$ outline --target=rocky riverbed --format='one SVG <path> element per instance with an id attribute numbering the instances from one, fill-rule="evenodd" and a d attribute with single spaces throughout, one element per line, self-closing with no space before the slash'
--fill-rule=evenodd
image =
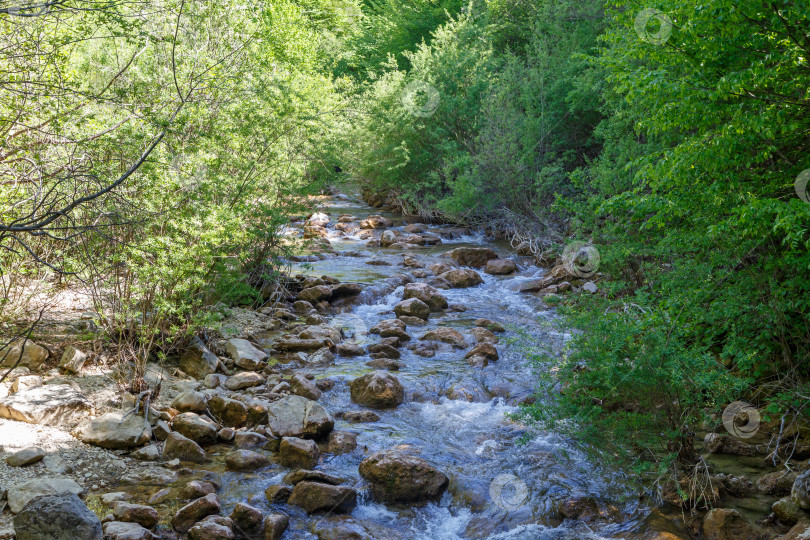
<path id="1" fill-rule="evenodd" d="M 568 335 L 556 325 L 552 305 L 559 295 L 598 293 L 598 274 L 584 279 L 563 265 L 542 269 L 523 247 L 515 249 L 463 228 L 411 222 L 394 213 L 382 213 L 350 197 L 323 198 L 320 211 L 289 227 L 289 235 L 310 239 L 311 249 L 294 258 L 286 284 L 264 290 L 268 302 L 259 309 L 221 309 L 222 324 L 204 340 L 195 339 L 181 357 L 165 365 L 149 364 L 146 379 L 151 388 L 161 387 L 146 413 L 133 414 L 135 398 L 114 384 L 128 366 L 108 366 L 101 357 L 64 345 L 27 343 L 23 364 L 0 389 L 0 538 L 22 538 L 140 538 L 483 539 L 688 538 L 691 531 L 710 539 L 803 538 L 810 500 L 803 461 L 793 460 L 793 471 L 765 464 L 766 444 L 740 442 L 723 434 L 709 434 L 704 451 L 719 473 L 714 479 L 721 508 L 694 522 L 671 507 L 660 509 L 632 489 L 623 474 L 586 459 L 573 444 L 552 433 L 533 433 L 508 417 L 521 403 L 532 399 L 533 375 L 520 345 L 530 342 L 553 353 L 563 347 Z"/>

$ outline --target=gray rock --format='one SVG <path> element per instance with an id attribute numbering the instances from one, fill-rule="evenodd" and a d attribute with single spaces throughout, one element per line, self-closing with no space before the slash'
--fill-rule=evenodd
<path id="1" fill-rule="evenodd" d="M 68 384 L 53 384 L 22 391 L 4 398 L 0 400 L 0 417 L 29 423 L 56 426 L 71 425 L 87 417 L 93 408 L 91 402 L 78 391 Z"/>
<path id="2" fill-rule="evenodd" d="M 262 385 L 265 380 L 260 374 L 252 371 L 245 371 L 247 372 L 242 372 L 230 377 L 225 381 L 224 385 L 228 390 L 235 391 Z"/>
<path id="3" fill-rule="evenodd" d="M 188 538 L 191 540 L 231 540 L 235 538 L 234 530 L 227 524 L 220 521 L 207 518 L 194 524 L 188 531 Z"/>
<path id="4" fill-rule="evenodd" d="M 174 417 L 172 421 L 172 429 L 190 439 L 202 445 L 211 444 L 215 443 L 217 439 L 217 425 L 211 421 L 194 413 L 189 412 L 187 413 L 182 413 Z"/>
<path id="5" fill-rule="evenodd" d="M 264 444 L 269 440 L 264 435 L 251 431 L 240 431 L 235 432 L 233 437 L 234 443 L 238 448 L 257 447 Z"/>
<path id="6" fill-rule="evenodd" d="M 304 375 L 297 373 L 292 378 L 290 381 L 290 393 L 301 396 L 314 401 L 319 399 L 322 397 L 322 393 L 313 382 L 307 379 Z"/>
<path id="7" fill-rule="evenodd" d="M 244 503 L 237 503 L 229 516 L 236 528 L 248 536 L 253 536 L 258 534 L 261 530 L 264 517 L 263 513 L 260 509 Z"/>
<path id="8" fill-rule="evenodd" d="M 18 513 L 25 507 L 28 502 L 37 497 L 48 495 L 63 495 L 70 494 L 79 495 L 85 492 L 83 488 L 71 479 L 65 478 L 36 478 L 15 485 L 8 488 L 7 496 L 9 509 L 14 513 Z"/>
<path id="9" fill-rule="evenodd" d="M 270 404 L 268 408 L 268 426 L 274 435 L 278 437 L 294 437 L 318 439 L 327 435 L 334 428 L 334 421 L 327 411 L 320 405 L 315 402 L 300 396 L 288 396 Z"/>
<path id="10" fill-rule="evenodd" d="M 180 364 L 180 369 L 185 373 L 197 379 L 202 379 L 215 372 L 218 367 L 220 362 L 216 355 L 207 348 L 199 338 L 195 337 L 192 340 L 187 349 L 181 357 Z"/>
<path id="11" fill-rule="evenodd" d="M 105 448 L 116 449 L 121 449 L 139 446 L 147 442 L 151 438 L 152 432 L 151 427 L 145 423 L 143 417 L 136 415 L 129 415 L 124 419 L 125 413 L 117 411 L 108 413 L 94 419 L 85 421 L 73 431 L 73 435 L 84 442 Z"/>
<path id="12" fill-rule="evenodd" d="M 251 471 L 268 466 L 270 462 L 269 458 L 264 454 L 248 450 L 241 449 L 233 452 L 226 456 L 226 466 L 229 470 L 240 471 Z"/>
<path id="13" fill-rule="evenodd" d="M 597 292 L 598 292 L 598 287 L 595 283 L 588 281 L 590 282 L 587 282 L 582 286 L 583 290 L 589 293 L 593 294 Z"/>
<path id="14" fill-rule="evenodd" d="M 429 317 L 431 309 L 427 304 L 417 298 L 409 298 L 398 303 L 394 308 L 395 314 L 399 317 L 408 316 L 415 317 L 419 319 L 427 320 Z"/>
<path id="15" fill-rule="evenodd" d="M 188 461 L 196 463 L 204 463 L 207 459 L 206 452 L 194 441 L 176 432 L 171 432 L 167 438 L 163 450 L 162 456 L 163 460 L 179 459 L 182 461 Z"/>
<path id="16" fill-rule="evenodd" d="M 193 501 L 179 509 L 172 519 L 172 525 L 179 533 L 187 533 L 192 526 L 197 522 L 210 515 L 219 514 L 221 510 L 220 504 L 216 495 L 212 493 Z"/>
<path id="17" fill-rule="evenodd" d="M 24 376 L 20 376 L 13 381 L 11 386 L 10 393 L 16 393 L 38 387 L 43 386 L 43 378 L 37 375 L 28 375 Z"/>
<path id="18" fill-rule="evenodd" d="M 315 482 L 301 481 L 294 488 L 287 503 L 302 507 L 309 514 L 321 511 L 327 511 L 335 513 L 350 513 L 357 505 L 357 493 L 353 488 L 346 486 L 337 486 Z"/>
<path id="19" fill-rule="evenodd" d="M 284 437 L 281 441 L 279 451 L 280 463 L 286 467 L 295 468 L 312 469 L 317 465 L 320 454 L 317 444 L 313 440 L 303 439 L 292 437 Z"/>
<path id="20" fill-rule="evenodd" d="M 226 350 L 238 367 L 251 370 L 256 369 L 260 369 L 265 365 L 268 354 L 256 347 L 247 340 L 235 338 L 227 341 Z"/>
<path id="21" fill-rule="evenodd" d="M 397 378 L 389 373 L 380 371 L 374 371 L 353 380 L 350 385 L 351 400 L 365 406 L 381 409 L 396 407 L 404 401 L 404 388 Z"/>
<path id="22" fill-rule="evenodd" d="M 204 393 L 192 390 L 187 390 L 177 395 L 170 405 L 180 412 L 205 412 L 207 405 L 207 398 Z"/>
<path id="23" fill-rule="evenodd" d="M 155 444 L 151 444 L 144 447 L 138 449 L 130 454 L 132 458 L 144 461 L 156 461 L 160 459 L 161 455 L 159 447 Z"/>
<path id="24" fill-rule="evenodd" d="M 17 540 L 102 540 L 102 526 L 100 520 L 75 494 L 70 494 L 40 496 L 26 504 L 14 518 L 14 526 Z"/>
<path id="25" fill-rule="evenodd" d="M 28 447 L 13 454 L 6 459 L 6 463 L 10 466 L 15 467 L 19 467 L 33 464 L 39 462 L 45 457 L 46 453 L 44 450 L 38 447 Z"/>
<path id="26" fill-rule="evenodd" d="M 72 346 L 68 346 L 65 350 L 60 361 L 60 367 L 73 373 L 79 373 L 88 358 L 87 354 L 77 349 Z"/>
<path id="27" fill-rule="evenodd" d="M 104 536 L 105 540 L 151 540 L 159 538 L 142 526 L 136 523 L 116 521 L 110 521 L 103 524 Z"/>
<path id="28" fill-rule="evenodd" d="M 799 475 L 794 482 L 791 492 L 791 497 L 797 506 L 805 510 L 810 510 L 810 468 Z"/>
<path id="29" fill-rule="evenodd" d="M 217 395 L 209 400 L 209 407 L 212 414 L 223 426 L 236 428 L 246 425 L 248 409 L 244 402 Z"/>
<path id="30" fill-rule="evenodd" d="M 448 486 L 449 478 L 443 473 L 439 471 L 423 459 L 395 449 L 378 452 L 365 459 L 359 466 L 360 475 L 371 483 L 371 492 L 377 500 L 388 503 L 401 502 L 418 502 L 438 499 Z"/>
<path id="31" fill-rule="evenodd" d="M 264 535 L 265 540 L 279 540 L 283 535 L 289 524 L 289 516 L 282 514 L 272 514 L 265 517 L 264 522 Z"/>
<path id="32" fill-rule="evenodd" d="M 136 523 L 148 529 L 154 528 L 158 524 L 159 518 L 159 514 L 154 508 L 143 505 L 130 503 L 122 501 L 114 502 L 113 515 L 117 521 Z"/>

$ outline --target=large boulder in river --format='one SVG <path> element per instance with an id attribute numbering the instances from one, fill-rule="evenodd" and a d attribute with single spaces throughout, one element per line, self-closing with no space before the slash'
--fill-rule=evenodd
<path id="1" fill-rule="evenodd" d="M 791 496 L 796 505 L 805 510 L 810 510 L 810 468 L 798 475 L 792 486 Z"/>
<path id="2" fill-rule="evenodd" d="M 478 268 L 483 268 L 490 259 L 498 259 L 498 255 L 490 248 L 481 248 L 459 247 L 446 254 L 462 266 L 468 266 Z"/>
<path id="3" fill-rule="evenodd" d="M 0 399 L 0 417 L 29 423 L 59 426 L 74 424 L 86 418 L 93 409 L 91 402 L 83 395 L 71 386 L 66 384 L 51 384 L 42 386 L 31 388 Z"/>
<path id="4" fill-rule="evenodd" d="M 517 271 L 517 266 L 514 260 L 510 259 L 492 259 L 487 261 L 484 271 L 489 274 L 494 275 L 506 275 L 511 274 Z"/>
<path id="5" fill-rule="evenodd" d="M 307 481 L 301 481 L 296 484 L 287 503 L 302 507 L 309 514 L 321 511 L 326 511 L 336 513 L 349 513 L 356 507 L 357 497 L 356 491 L 352 488 L 347 486 L 339 486 L 317 482 Z"/>
<path id="6" fill-rule="evenodd" d="M 359 466 L 359 471 L 362 477 L 370 482 L 372 495 L 381 502 L 388 503 L 407 503 L 438 499 L 448 486 L 449 480 L 447 476 L 429 464 L 426 460 L 395 449 L 391 449 L 378 452 L 365 459 Z"/>
<path id="7" fill-rule="evenodd" d="M 19 359 L 19 366 L 24 366 L 36 371 L 49 356 L 48 350 L 38 345 L 30 340 L 19 339 L 12 342 L 8 345 L 0 349 L 0 367 L 10 367 L 15 365 Z"/>
<path id="8" fill-rule="evenodd" d="M 443 273 L 438 276 L 439 281 L 445 283 L 452 288 L 464 288 L 473 287 L 483 283 L 483 280 L 477 272 L 471 269 L 455 269 Z"/>
<path id="9" fill-rule="evenodd" d="M 404 300 L 398 303 L 394 308 L 395 314 L 399 317 L 406 316 L 415 317 L 419 319 L 426 320 L 428 319 L 431 311 L 429 306 L 425 303 L 417 298 L 409 298 L 411 299 Z"/>
<path id="10" fill-rule="evenodd" d="M 424 283 L 411 283 L 405 285 L 404 289 L 403 298 L 405 300 L 412 298 L 416 298 L 428 305 L 431 311 L 439 311 L 448 307 L 448 302 L 446 297 L 433 287 Z"/>
<path id="11" fill-rule="evenodd" d="M 150 426 L 142 416 L 131 414 L 125 418 L 126 413 L 115 411 L 84 422 L 74 430 L 73 435 L 83 442 L 110 449 L 123 449 L 141 446 L 151 439 L 152 431 Z"/>
<path id="12" fill-rule="evenodd" d="M 316 212 L 309 217 L 305 223 L 307 225 L 318 227 L 325 227 L 330 222 L 330 218 L 327 214 L 320 212 Z"/>
<path id="13" fill-rule="evenodd" d="M 269 355 L 256 347 L 247 340 L 243 339 L 234 338 L 229 340 L 226 345 L 226 350 L 234 361 L 236 365 L 244 369 L 255 370 L 263 368 Z"/>
<path id="14" fill-rule="evenodd" d="M 358 404 L 379 409 L 393 408 L 404 402 L 404 388 L 397 378 L 389 373 L 381 371 L 376 371 L 366 374 L 353 380 L 350 385 L 351 399 Z"/>
<path id="15" fill-rule="evenodd" d="M 439 327 L 423 334 L 420 338 L 420 340 L 427 341 L 437 341 L 450 344 L 455 348 L 462 349 L 466 347 L 467 343 L 463 335 L 458 331 L 449 327 Z"/>
<path id="16" fill-rule="evenodd" d="M 359 225 L 361 229 L 382 229 L 387 228 L 393 226 L 393 221 L 380 215 L 370 215 L 365 220 L 361 221 Z"/>
<path id="17" fill-rule="evenodd" d="M 325 437 L 334 428 L 334 421 L 327 411 L 318 403 L 300 396 L 291 395 L 281 399 L 268 405 L 268 426 L 274 435 L 280 437 L 293 437 L 317 439 Z"/>
<path id="18" fill-rule="evenodd" d="M 17 540 L 101 540 L 103 536 L 101 521 L 74 493 L 65 494 L 40 496 L 29 503 L 14 517 L 14 527 Z"/>
<path id="19" fill-rule="evenodd" d="M 10 511 L 15 514 L 21 512 L 26 505 L 35 498 L 48 495 L 64 495 L 68 494 L 79 495 L 84 492 L 84 488 L 71 479 L 65 478 L 55 478 L 45 477 L 43 478 L 35 478 L 9 487 L 7 495 L 7 500 Z"/>

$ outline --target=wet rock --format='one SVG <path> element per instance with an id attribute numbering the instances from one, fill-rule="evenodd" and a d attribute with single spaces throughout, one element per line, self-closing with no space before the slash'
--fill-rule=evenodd
<path id="1" fill-rule="evenodd" d="M 327 378 L 323 378 L 315 381 L 315 386 L 323 392 L 328 391 L 333 389 L 335 385 L 335 381 L 331 379 Z"/>
<path id="2" fill-rule="evenodd" d="M 276 484 L 268 487 L 265 491 L 265 495 L 269 503 L 283 503 L 287 501 L 292 493 L 292 488 L 289 486 L 280 484 Z"/>
<path id="3" fill-rule="evenodd" d="M 12 342 L 8 345 L 0 349 L 0 367 L 10 367 L 15 365 L 19 361 L 17 365 L 26 367 L 33 370 L 38 370 L 49 355 L 48 350 L 30 340 L 19 339 Z"/>
<path id="4" fill-rule="evenodd" d="M 187 533 L 192 526 L 197 522 L 210 515 L 219 514 L 221 510 L 220 502 L 215 494 L 209 494 L 193 501 L 179 509 L 172 519 L 171 522 L 174 528 L 181 533 Z"/>
<path id="5" fill-rule="evenodd" d="M 384 229 L 393 226 L 393 221 L 380 215 L 372 215 L 367 218 L 359 223 L 360 229 Z"/>
<path id="6" fill-rule="evenodd" d="M 14 518 L 14 527 L 17 540 L 102 540 L 102 526 L 97 516 L 73 493 L 57 495 L 45 495 L 32 500 L 22 508 Z"/>
<path id="7" fill-rule="evenodd" d="M 510 259 L 492 259 L 487 261 L 484 270 L 487 274 L 496 275 L 507 275 L 516 272 L 518 268 L 514 260 Z"/>
<path id="8" fill-rule="evenodd" d="M 73 432 L 74 436 L 83 442 L 110 449 L 123 449 L 139 446 L 149 441 L 152 435 L 151 427 L 145 422 L 143 417 L 133 414 L 124 418 L 125 414 L 117 411 L 108 413 L 94 419 L 85 421 L 78 426 Z"/>
<path id="9" fill-rule="evenodd" d="M 215 372 L 219 364 L 219 360 L 216 355 L 209 350 L 199 338 L 195 337 L 191 341 L 181 357 L 179 365 L 180 369 L 187 374 L 197 379 L 202 379 Z"/>
<path id="10" fill-rule="evenodd" d="M 264 540 L 279 540 L 286 530 L 289 524 L 289 517 L 283 514 L 272 514 L 265 517 L 264 522 Z"/>
<path id="11" fill-rule="evenodd" d="M 426 460 L 395 449 L 378 452 L 365 459 L 359 466 L 360 475 L 370 482 L 373 496 L 379 501 L 388 503 L 403 502 L 416 502 L 438 499 L 448 486 L 449 480 L 447 476 L 429 464 Z"/>
<path id="12" fill-rule="evenodd" d="M 244 369 L 251 370 L 257 370 L 261 369 L 266 365 L 266 361 L 268 354 L 256 347 L 247 340 L 243 339 L 233 338 L 228 341 L 225 347 L 228 354 L 234 361 L 236 365 Z"/>
<path id="13" fill-rule="evenodd" d="M 357 447 L 357 434 L 345 431 L 332 431 L 327 441 L 326 452 L 336 455 L 353 452 Z"/>
<path id="14" fill-rule="evenodd" d="M 235 431 L 233 439 L 235 444 L 238 448 L 248 448 L 261 446 L 268 442 L 268 438 L 265 436 L 259 433 L 251 431 L 240 431 Z"/>
<path id="15" fill-rule="evenodd" d="M 470 269 L 458 269 L 456 270 L 451 270 L 438 275 L 438 279 L 449 287 L 454 288 L 467 288 L 476 286 L 482 284 L 483 280 L 479 274 L 475 271 Z"/>
<path id="16" fill-rule="evenodd" d="M 37 478 L 17 484 L 8 488 L 7 497 L 8 507 L 12 513 L 18 513 L 32 500 L 38 497 L 56 495 L 79 495 L 83 493 L 84 489 L 71 479 L 63 478 L 46 478 Z"/>
<path id="17" fill-rule="evenodd" d="M 479 343 L 465 355 L 465 359 L 467 359 L 471 365 L 480 365 L 482 359 L 485 367 L 490 361 L 497 361 L 499 357 L 497 350 L 491 343 Z"/>
<path id="18" fill-rule="evenodd" d="M 350 387 L 351 398 L 353 402 L 366 406 L 379 409 L 392 408 L 396 407 L 404 401 L 404 388 L 396 377 L 385 372 L 375 371 L 356 378 L 351 382 Z"/>
<path id="19" fill-rule="evenodd" d="M 375 369 L 376 370 L 381 370 L 398 371 L 406 365 L 399 361 L 388 358 L 376 358 L 376 359 L 366 362 L 366 365 Z"/>
<path id="20" fill-rule="evenodd" d="M 150 529 L 156 526 L 159 520 L 158 512 L 153 508 L 148 506 L 119 501 L 114 504 L 113 511 L 113 515 L 117 521 L 126 522 L 137 523 L 145 528 Z"/>
<path id="21" fill-rule="evenodd" d="M 40 462 L 45 457 L 46 453 L 44 450 L 38 447 L 28 447 L 13 454 L 6 459 L 7 466 L 16 467 L 20 467 L 29 465 Z"/>
<path id="22" fill-rule="evenodd" d="M 425 320 L 428 319 L 431 311 L 429 306 L 417 298 L 411 298 L 400 302 L 394 307 L 394 312 L 398 317 L 407 316 L 414 317 Z"/>
<path id="23" fill-rule="evenodd" d="M 194 524 L 188 531 L 188 538 L 191 540 L 233 540 L 236 536 L 232 528 L 232 523 L 228 519 L 221 516 L 210 516 Z M 215 517 L 219 519 L 210 519 Z"/>
<path id="24" fill-rule="evenodd" d="M 499 342 L 499 338 L 495 334 L 489 330 L 485 328 L 476 327 L 471 329 L 471 333 L 475 339 L 477 343 L 488 343 L 495 344 Z"/>
<path id="25" fill-rule="evenodd" d="M 793 485 L 798 475 L 795 471 L 781 470 L 762 475 L 757 480 L 757 489 L 760 493 L 768 495 L 785 495 L 790 494 Z"/>
<path id="26" fill-rule="evenodd" d="M 704 535 L 707 540 L 760 540 L 761 536 L 750 524 L 748 524 L 738 511 L 721 508 L 714 508 L 708 512 L 704 518 L 703 523 L 703 529 Z"/>
<path id="27" fill-rule="evenodd" d="M 322 397 L 322 393 L 314 383 L 301 374 L 295 374 L 290 381 L 290 393 L 315 401 Z"/>
<path id="28" fill-rule="evenodd" d="M 197 499 L 206 495 L 216 492 L 216 486 L 210 482 L 199 480 L 194 480 L 187 483 L 179 492 L 179 499 L 184 500 Z"/>
<path id="29" fill-rule="evenodd" d="M 217 426 L 209 420 L 194 413 L 189 412 L 187 413 L 182 413 L 174 417 L 172 421 L 172 429 L 177 432 L 201 445 L 212 444 L 216 442 L 217 438 Z"/>
<path id="30" fill-rule="evenodd" d="M 476 268 L 483 268 L 489 260 L 498 259 L 498 255 L 491 249 L 487 248 L 481 248 L 459 247 L 445 254 L 462 266 L 468 266 Z"/>
<path id="31" fill-rule="evenodd" d="M 229 517 L 232 521 L 237 529 L 248 536 L 257 536 L 261 531 L 264 518 L 263 512 L 259 509 L 250 505 L 241 502 L 236 504 Z"/>
<path id="32" fill-rule="evenodd" d="M 249 450 L 241 449 L 228 454 L 225 460 L 227 469 L 235 471 L 253 471 L 270 465 L 270 460 L 265 454 Z"/>
<path id="33" fill-rule="evenodd" d="M 207 459 L 206 452 L 194 441 L 176 432 L 169 434 L 164 445 L 162 456 L 164 460 L 178 459 L 182 461 L 188 461 L 196 463 L 204 463 Z"/>
<path id="34" fill-rule="evenodd" d="M 440 311 L 448 307 L 448 302 L 446 297 L 433 287 L 424 283 L 411 283 L 404 286 L 403 300 L 406 300 L 411 298 L 415 298 L 420 300 L 427 305 L 428 305 L 431 311 Z"/>
<path id="35" fill-rule="evenodd" d="M 562 501 L 557 508 L 559 514 L 562 519 L 566 519 L 582 521 L 587 523 L 595 520 L 600 514 L 598 504 L 594 498 L 590 497 L 575 497 Z"/>
<path id="36" fill-rule="evenodd" d="M 342 343 L 337 346 L 337 353 L 344 357 L 350 357 L 361 356 L 365 354 L 365 350 L 362 346 L 352 343 Z"/>
<path id="37" fill-rule="evenodd" d="M 793 527 L 784 535 L 777 538 L 776 540 L 805 540 L 810 537 L 810 521 L 801 521 Z"/>
<path id="38" fill-rule="evenodd" d="M 319 540 L 375 540 L 375 537 L 367 528 L 353 520 L 339 520 L 332 518 L 328 520 L 321 520 L 315 525 L 314 532 Z"/>
<path id="39" fill-rule="evenodd" d="M 66 347 L 60 360 L 60 367 L 72 373 L 79 373 L 83 367 L 88 358 L 87 354 L 70 345 Z"/>
<path id="40" fill-rule="evenodd" d="M 400 354 L 398 350 L 391 345 L 380 343 L 376 343 L 378 344 L 373 344 L 368 347 L 368 351 L 372 356 L 372 358 L 389 358 L 396 359 L 400 358 Z"/>
<path id="41" fill-rule="evenodd" d="M 53 384 L 30 389 L 16 393 L 0 399 L 0 418 L 4 418 L 28 423 L 61 426 L 74 424 L 87 417 L 93 408 L 91 403 L 85 396 L 68 384 Z"/>
<path id="42" fill-rule="evenodd" d="M 420 340 L 427 341 L 437 341 L 450 344 L 454 347 L 461 349 L 466 347 L 467 343 L 463 335 L 458 331 L 449 327 L 439 327 L 423 334 L 420 338 Z"/>
<path id="43" fill-rule="evenodd" d="M 333 485 L 339 485 L 345 482 L 345 479 L 340 477 L 323 472 L 324 471 L 299 469 L 295 471 L 291 472 L 284 476 L 283 480 L 284 484 L 295 485 L 302 481 L 318 482 Z"/>
<path id="44" fill-rule="evenodd" d="M 332 288 L 327 285 L 318 285 L 303 289 L 297 296 L 298 300 L 311 303 L 316 303 L 330 298 L 332 294 Z"/>
<path id="45" fill-rule="evenodd" d="M 245 371 L 247 372 L 242 372 L 230 377 L 226 380 L 224 385 L 228 390 L 235 391 L 262 385 L 265 380 L 263 376 L 258 373 L 251 371 Z"/>
<path id="46" fill-rule="evenodd" d="M 333 364 L 336 357 L 328 348 L 324 347 L 314 353 L 310 354 L 306 359 L 307 365 L 312 366 L 325 366 Z"/>
<path id="47" fill-rule="evenodd" d="M 154 505 L 161 504 L 173 498 L 171 489 L 167 488 L 162 488 L 164 489 L 159 490 L 150 496 L 147 502 Z"/>
<path id="48" fill-rule="evenodd" d="M 313 469 L 317 464 L 320 456 L 320 452 L 317 445 L 313 440 L 303 439 L 292 437 L 284 437 L 281 441 L 279 451 L 280 463 L 286 467 L 294 468 Z"/>
<path id="49" fill-rule="evenodd" d="M 192 390 L 187 390 L 177 395 L 171 404 L 172 408 L 176 409 L 180 412 L 204 412 L 207 407 L 207 398 L 204 393 Z"/>
<path id="50" fill-rule="evenodd" d="M 398 319 L 388 319 L 380 322 L 369 330 L 369 333 L 374 334 L 378 334 L 382 337 L 398 337 L 406 330 L 406 324 Z"/>
<path id="51" fill-rule="evenodd" d="M 294 488 L 287 503 L 302 507 L 309 515 L 322 510 L 335 513 L 350 513 L 357 505 L 357 494 L 354 489 L 346 486 L 334 486 L 317 482 L 301 481 Z"/>
<path id="52" fill-rule="evenodd" d="M 492 321 L 488 319 L 480 318 L 482 319 L 477 319 L 474 323 L 476 327 L 484 328 L 489 330 L 493 332 L 504 332 L 505 328 L 502 324 Z"/>
<path id="53" fill-rule="evenodd" d="M 326 436 L 334 428 L 334 421 L 326 410 L 315 402 L 300 396 L 288 396 L 270 404 L 268 408 L 268 426 L 275 436 L 282 437 L 294 437 L 318 439 Z"/>
<path id="54" fill-rule="evenodd" d="M 243 402 L 217 395 L 209 400 L 209 407 L 212 414 L 223 426 L 236 428 L 244 426 L 247 419 L 247 407 Z"/>
<path id="55" fill-rule="evenodd" d="M 775 515 L 784 523 L 789 524 L 793 524 L 806 517 L 810 517 L 795 503 L 791 497 L 785 497 L 773 503 L 771 508 Z"/>
<path id="56" fill-rule="evenodd" d="M 729 454 L 747 456 L 754 456 L 765 452 L 758 449 L 756 446 L 745 443 L 736 438 L 724 434 L 708 433 L 704 438 L 704 449 L 711 453 Z"/>
<path id="57" fill-rule="evenodd" d="M 274 348 L 282 352 L 303 352 L 316 351 L 326 346 L 322 341 L 313 339 L 286 338 L 278 340 L 274 343 Z"/>
<path id="58" fill-rule="evenodd" d="M 341 416 L 345 421 L 355 423 L 377 422 L 380 418 L 378 414 L 372 411 L 363 410 L 365 411 L 349 411 L 343 412 Z"/>
<path id="59" fill-rule="evenodd" d="M 796 505 L 805 510 L 810 510 L 810 468 L 798 475 L 792 487 L 791 496 Z"/>
<path id="60" fill-rule="evenodd" d="M 387 230 L 382 233 L 379 240 L 380 244 L 380 247 L 385 248 L 389 247 L 393 244 L 397 242 L 400 235 L 397 231 L 391 230 Z"/>
<path id="61" fill-rule="evenodd" d="M 326 213 L 316 212 L 309 217 L 305 223 L 312 226 L 319 227 L 326 227 L 329 222 L 330 222 L 330 218 Z"/>

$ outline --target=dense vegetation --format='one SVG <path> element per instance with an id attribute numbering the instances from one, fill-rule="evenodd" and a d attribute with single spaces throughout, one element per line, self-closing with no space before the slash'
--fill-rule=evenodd
<path id="1" fill-rule="evenodd" d="M 556 364 L 554 380 L 544 381 L 537 392 L 553 396 L 525 409 L 525 418 L 566 429 L 614 455 L 657 473 L 695 464 L 695 429 L 706 417 L 734 399 L 745 399 L 789 420 L 808 415 L 810 363 L 810 207 L 801 172 L 810 168 L 810 4 L 788 1 L 695 0 L 653 5 L 633 0 L 412 0 L 275 0 L 263 3 L 162 1 L 93 3 L 70 0 L 0 12 L 0 129 L 4 141 L 0 156 L 0 233 L 5 324 L 18 320 L 26 308 L 19 276 L 34 282 L 55 274 L 88 285 L 111 317 L 104 326 L 137 358 L 163 351 L 207 322 L 209 304 L 251 302 L 276 274 L 285 246 L 279 228 L 317 187 L 347 179 L 359 183 L 370 199 L 393 201 L 409 213 L 491 227 L 516 239 L 528 239 L 547 260 L 570 239 L 587 240 L 601 252 L 600 294 L 568 301 L 561 310 L 580 331 L 562 359 L 533 352 L 536 362 Z"/>

